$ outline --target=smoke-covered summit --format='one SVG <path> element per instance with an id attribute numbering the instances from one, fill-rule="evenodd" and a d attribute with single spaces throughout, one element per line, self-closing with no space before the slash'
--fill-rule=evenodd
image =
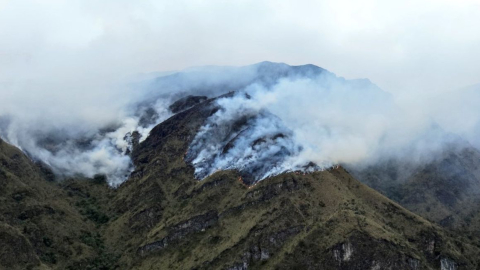
<path id="1" fill-rule="evenodd" d="M 450 136 L 430 136 L 438 114 L 433 110 L 420 114 L 403 108 L 392 95 L 380 89 L 367 79 L 347 80 L 315 65 L 290 66 L 282 63 L 263 62 L 254 65 L 239 67 L 227 67 L 211 66 L 193 68 L 131 83 L 128 90 L 123 90 L 124 96 L 118 104 L 109 105 L 114 111 L 108 119 L 99 122 L 77 115 L 69 120 L 61 118 L 62 114 L 54 115 L 48 114 L 25 117 L 29 113 L 12 110 L 1 115 L 1 137 L 19 147 L 33 158 L 51 166 L 56 174 L 66 176 L 81 175 L 92 177 L 97 174 L 105 174 L 113 186 L 124 182 L 134 168 L 129 155 L 133 147 L 147 138 L 151 129 L 172 115 L 189 109 L 193 106 L 213 106 L 215 110 L 193 137 L 185 160 L 194 166 L 196 177 L 202 179 L 218 170 L 233 169 L 239 170 L 247 181 L 251 183 L 287 171 L 309 171 L 323 169 L 338 164 L 369 164 L 381 159 L 396 157 L 423 160 L 442 150 Z M 438 127 L 441 134 L 456 133 L 448 124 Z"/>
<path id="2" fill-rule="evenodd" d="M 354 130 L 350 135 L 347 127 L 343 127 L 335 119 L 351 113 L 356 110 L 362 114 L 386 114 L 392 102 L 390 95 L 384 92 L 367 80 L 346 80 L 313 65 L 286 68 L 284 64 L 262 63 L 260 69 L 265 76 L 261 76 L 236 92 L 216 99 L 217 110 L 206 122 L 196 135 L 187 154 L 186 160 L 194 165 L 196 177 L 202 179 L 218 170 L 235 169 L 240 171 L 246 183 L 252 183 L 288 171 L 310 172 L 327 168 L 348 160 L 345 156 L 353 154 L 354 149 L 341 158 L 335 155 L 343 155 L 336 152 L 338 144 L 343 138 L 339 136 L 355 136 Z M 283 71 L 268 77 L 274 69 Z M 353 159 L 359 158 L 352 155 Z"/>
<path id="3" fill-rule="evenodd" d="M 208 118 L 191 143 L 186 159 L 195 167 L 195 176 L 201 180 L 219 170 L 234 169 L 240 171 L 246 183 L 252 183 L 285 172 L 293 171 L 308 172 L 325 169 L 340 164 L 360 168 L 386 160 L 401 160 L 415 164 L 425 164 L 432 161 L 446 149 L 470 147 L 470 143 L 460 136 L 458 130 L 447 124 L 441 125 L 443 118 L 434 110 L 427 109 L 421 114 L 408 110 L 395 97 L 379 88 L 367 79 L 347 80 L 322 69 L 311 65 L 296 67 L 290 67 L 292 71 L 288 72 L 283 64 L 261 63 L 266 69 L 257 69 L 270 75 L 252 81 L 248 85 L 237 88 L 235 92 L 217 99 L 215 113 Z M 413 97 L 407 102 L 425 102 L 420 97 Z M 451 106 L 449 110 L 455 113 L 459 106 Z M 276 76 L 271 76 L 273 70 L 282 70 Z"/>
<path id="4" fill-rule="evenodd" d="M 0 136 L 20 148 L 32 158 L 42 162 L 51 167 L 57 175 L 64 176 L 82 175 L 92 177 L 97 174 L 106 174 L 111 185 L 117 185 L 125 180 L 133 168 L 130 158 L 127 154 L 131 151 L 134 140 L 143 141 L 153 127 L 181 109 L 188 109 L 188 104 L 174 104 L 191 95 L 200 96 L 213 97 L 232 91 L 237 91 L 255 83 L 267 86 L 275 84 L 280 78 L 305 76 L 324 71 L 320 68 L 312 66 L 291 67 L 285 64 L 263 62 L 258 64 L 244 67 L 216 67 L 212 66 L 192 68 L 181 72 L 166 73 L 165 75 L 151 79 L 136 80 L 128 86 L 128 90 L 122 89 L 121 98 L 115 93 L 104 95 L 111 98 L 102 100 L 83 105 L 88 114 L 82 111 L 72 112 L 67 103 L 63 108 L 61 103 L 53 104 L 38 99 L 36 111 L 20 111 L 21 104 L 4 108 L 0 115 Z M 106 108 L 110 110 L 106 116 L 100 112 Z M 105 91 L 116 91 L 107 85 Z M 89 115 L 98 111 L 99 115 Z M 90 95 L 87 90 L 84 95 Z M 197 101 L 189 105 L 194 105 Z"/>

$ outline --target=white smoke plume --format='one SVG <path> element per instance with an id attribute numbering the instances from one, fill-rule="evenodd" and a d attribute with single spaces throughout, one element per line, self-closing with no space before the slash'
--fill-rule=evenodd
<path id="1" fill-rule="evenodd" d="M 306 1 L 287 1 L 280 3 L 272 0 L 224 1 L 112 1 L 0 0 L 0 126 L 0 136 L 21 148 L 35 158 L 42 158 L 63 174 L 91 176 L 98 173 L 110 174 L 109 181 L 119 183 L 131 168 L 130 161 L 124 154 L 131 138 L 124 135 L 136 130 L 145 138 L 151 126 L 169 116 L 168 105 L 173 101 L 188 94 L 213 97 L 222 93 L 243 89 L 252 84 L 269 89 L 278 82 L 274 74 L 295 80 L 286 65 L 271 65 L 262 70 L 254 68 L 224 68 L 212 67 L 189 70 L 178 74 L 158 71 L 181 70 L 187 67 L 207 65 L 243 65 L 268 60 L 294 64 L 315 63 L 349 78 L 369 78 L 387 91 L 394 93 L 394 100 L 400 97 L 406 101 L 397 104 L 408 117 L 389 133 L 397 133 L 395 140 L 411 137 L 412 130 L 400 128 L 403 124 L 420 129 L 429 125 L 431 116 L 445 131 L 457 133 L 478 147 L 479 128 L 475 102 L 478 97 L 464 99 L 464 95 L 434 98 L 438 92 L 478 82 L 480 66 L 478 45 L 480 36 L 476 28 L 480 21 L 478 1 L 468 0 L 375 1 L 362 2 L 346 0 Z M 344 138 L 344 148 L 356 147 L 355 159 L 377 151 L 375 139 L 388 124 L 378 119 L 370 123 L 368 118 L 369 131 L 379 129 L 366 137 L 356 135 L 365 131 L 363 127 Z M 313 145 L 317 137 L 307 135 L 309 120 L 305 120 L 302 128 L 290 124 L 289 118 L 276 112 L 273 103 L 261 110 L 267 119 L 269 114 L 278 115 L 284 127 L 291 130 L 296 143 L 301 138 Z M 322 153 L 335 160 L 342 160 L 335 148 L 327 151 L 328 145 L 322 144 Z M 357 126 L 345 123 L 331 131 L 343 134 Z M 172 76 L 150 83 L 150 78 Z M 315 147 L 304 146 L 303 155 Z M 272 73 L 264 78 L 255 77 L 265 72 Z M 322 134 L 329 134 L 329 129 L 321 129 Z M 334 142 L 334 136 L 322 136 Z"/>
<path id="2" fill-rule="evenodd" d="M 415 110 L 415 106 L 404 107 L 402 102 L 409 104 L 419 102 L 425 106 L 426 99 L 419 101 L 415 96 L 406 101 L 399 101 L 367 80 L 346 80 L 324 71 L 319 74 L 293 78 L 285 77 L 273 85 L 251 84 L 232 97 L 223 97 L 216 102 L 220 109 L 208 119 L 193 141 L 186 159 L 195 166 L 196 177 L 202 179 L 218 170 L 237 169 L 247 178 L 247 182 L 253 182 L 287 171 L 304 171 L 320 170 L 339 164 L 354 166 L 366 165 L 393 158 L 400 159 L 417 164 L 432 160 L 448 147 L 469 147 L 466 139 L 475 137 L 476 131 L 471 127 L 479 127 L 480 114 L 471 114 L 471 107 L 466 110 L 458 111 L 462 106 L 460 100 L 466 101 L 468 95 L 454 101 L 448 100 L 449 94 L 442 95 L 443 103 L 439 102 L 425 108 L 422 114 Z M 461 119 L 466 118 L 470 123 L 459 129 L 457 121 L 450 123 L 444 117 L 455 113 Z M 441 103 L 445 112 L 441 114 L 437 110 Z"/>
<path id="3" fill-rule="evenodd" d="M 145 114 L 142 108 L 134 107 L 139 111 L 129 114 L 128 110 L 122 111 L 118 118 L 92 125 L 85 125 L 81 122 L 68 124 L 55 122 L 59 117 L 47 119 L 40 115 L 37 119 L 27 119 L 14 115 L 7 114 L 0 118 L 0 136 L 9 142 L 17 146 L 35 160 L 40 161 L 52 168 L 55 173 L 60 176 L 80 176 L 93 177 L 98 174 L 106 175 L 109 183 L 114 187 L 126 180 L 133 167 L 131 160 L 127 153 L 131 151 L 132 141 L 127 137 L 136 130 L 140 136 L 140 140 L 144 140 L 150 131 L 157 123 L 162 121 L 171 115 L 164 100 L 158 100 L 150 109 L 155 115 L 151 116 L 150 122 L 142 123 L 142 118 Z"/>
<path id="4" fill-rule="evenodd" d="M 155 74 L 143 77 L 139 80 L 134 80 L 98 85 L 92 85 L 101 94 L 91 94 L 91 90 L 86 90 L 87 97 L 83 96 L 82 88 L 72 87 L 66 95 L 78 95 L 77 103 L 71 98 L 64 97 L 63 91 L 52 95 L 52 90 L 44 89 L 46 94 L 51 94 L 55 101 L 45 101 L 45 97 L 22 95 L 12 95 L 3 101 L 7 106 L 0 109 L 0 136 L 24 151 L 34 159 L 42 162 L 49 166 L 60 176 L 81 176 L 92 177 L 98 174 L 105 174 L 111 186 L 116 186 L 126 180 L 133 169 L 133 165 L 128 153 L 132 151 L 133 132 L 138 132 L 140 142 L 147 138 L 151 129 L 173 114 L 168 107 L 176 100 L 191 94 L 214 97 L 227 92 L 241 89 L 255 82 L 270 85 L 280 77 L 292 73 L 288 65 L 255 65 L 243 67 L 212 67 L 194 68 L 179 72 L 171 72 L 161 75 Z M 33 111 L 42 113 L 32 113 L 29 109 L 31 105 Z M 64 100 L 73 103 L 64 104 Z M 117 91 L 110 90 L 115 86 Z"/>
<path id="5" fill-rule="evenodd" d="M 220 109 L 208 119 L 191 144 L 187 158 L 196 168 L 196 177 L 201 179 L 218 170 L 238 168 L 251 183 L 285 171 L 308 171 L 324 169 L 337 164 L 372 164 L 378 161 L 394 157 L 416 162 L 426 162 L 446 147 L 454 144 L 463 147 L 469 143 L 479 147 L 480 113 L 476 113 L 475 107 L 480 98 L 476 87 L 432 97 L 428 95 L 411 96 L 399 98 L 380 89 L 368 80 L 346 80 L 316 66 L 289 66 L 285 64 L 265 62 L 243 67 L 204 67 L 158 75 L 119 87 L 119 94 L 99 96 L 91 100 L 91 106 L 76 105 L 72 108 L 85 110 L 74 113 L 62 104 L 56 107 L 55 102 L 38 105 L 45 113 L 37 115 L 23 109 L 28 101 L 35 101 L 35 97 L 19 102 L 18 107 L 4 108 L 0 123 L 0 135 L 9 142 L 18 146 L 32 157 L 51 166 L 58 175 L 92 177 L 97 174 L 106 174 L 110 184 L 115 186 L 126 180 L 133 166 L 128 154 L 131 150 L 134 130 L 139 133 L 142 142 L 153 127 L 173 114 L 168 106 L 177 99 L 190 95 L 203 95 L 212 98 L 235 90 L 235 95 L 218 99 L 216 103 Z"/>

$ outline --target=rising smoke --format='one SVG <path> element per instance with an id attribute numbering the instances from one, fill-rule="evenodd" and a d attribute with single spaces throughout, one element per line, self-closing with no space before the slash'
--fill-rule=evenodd
<path id="1" fill-rule="evenodd" d="M 52 117 L 50 121 L 42 116 L 36 119 L 24 118 L 8 114 L 0 117 L 0 136 L 10 143 L 17 146 L 30 156 L 34 160 L 42 163 L 50 167 L 60 177 L 80 176 L 93 177 L 98 174 L 106 175 L 109 182 L 113 187 L 122 183 L 133 169 L 133 165 L 127 153 L 132 150 L 132 142 L 128 137 L 134 130 L 140 134 L 140 140 L 144 140 L 155 124 L 164 120 L 172 114 L 168 111 L 168 105 L 164 104 L 165 100 L 158 100 L 148 109 L 155 114 L 149 116 L 152 121 L 142 121 L 147 113 L 144 108 L 135 105 L 136 113 L 129 113 L 133 109 L 125 109 L 120 115 L 123 119 L 116 120 L 115 118 L 110 121 L 89 125 L 83 122 L 64 124 L 55 122 L 59 117 Z"/>
<path id="2" fill-rule="evenodd" d="M 442 148 L 447 133 L 455 133 L 479 148 L 478 91 L 448 93 L 434 98 L 439 91 L 478 81 L 479 31 L 473 26 L 479 24 L 477 1 L 372 1 L 368 3 L 352 1 L 287 1 L 281 4 L 272 0 L 226 2 L 222 1 L 125 1 L 4 1 L 0 0 L 0 137 L 20 147 L 32 157 L 50 164 L 60 176 L 107 174 L 112 185 L 121 182 L 132 168 L 127 152 L 132 131 L 137 130 L 145 138 L 152 127 L 170 115 L 168 107 L 171 102 L 188 94 L 214 97 L 230 91 L 242 91 L 251 95 L 250 101 L 240 92 L 235 98 L 250 114 L 248 123 L 253 126 L 241 134 L 259 134 L 264 124 L 270 131 L 255 144 L 265 153 L 271 153 L 279 145 L 300 163 L 292 165 L 281 165 L 292 161 L 280 158 L 262 160 L 278 171 L 284 167 L 293 168 L 310 159 L 319 164 L 366 161 L 384 156 L 413 154 L 416 159 L 424 159 L 431 150 Z M 266 65 L 237 68 L 202 67 L 178 73 L 142 74 L 157 70 L 182 69 L 189 66 L 215 64 L 245 65 L 265 59 L 295 63 L 317 63 L 351 78 L 368 77 L 395 95 L 389 98 L 383 94 L 363 96 L 364 88 L 371 88 L 368 82 L 326 78 L 332 85 L 321 83 L 317 73 L 323 70 L 307 66 L 302 74 L 286 65 Z M 216 169 L 230 167 L 220 162 L 236 150 L 234 157 L 243 157 L 247 167 L 253 164 L 241 147 L 242 135 L 228 154 L 215 155 L 215 165 L 203 166 L 202 176 Z M 219 100 L 223 113 L 210 118 L 201 132 L 217 134 L 208 124 L 215 121 L 226 123 L 233 105 Z M 203 140 L 197 138 L 192 146 L 192 162 L 206 164 L 200 156 Z M 256 169 L 259 178 L 270 174 L 264 169 Z M 426 129 L 440 139 L 425 139 Z M 132 82 L 130 75 L 143 74 Z M 217 139 L 218 147 L 224 150 L 221 139 Z M 411 151 L 403 150 L 403 145 L 410 145 Z"/>
<path id="3" fill-rule="evenodd" d="M 250 183 L 287 171 L 301 171 L 306 172 L 325 169 L 338 164 L 362 166 L 391 158 L 404 159 L 414 162 L 428 162 L 448 146 L 454 145 L 468 146 L 467 139 L 474 145 L 479 145 L 475 138 L 480 116 L 470 113 L 475 100 L 479 100 L 475 90 L 462 91 L 464 97 L 455 93 L 456 99 L 450 98 L 449 94 L 433 99 L 427 96 L 401 100 L 379 88 L 368 80 L 346 80 L 314 65 L 296 66 L 264 62 L 259 64 L 242 67 L 205 67 L 185 70 L 129 84 L 129 88 L 122 90 L 128 99 L 106 107 L 108 117 L 96 119 L 96 115 L 80 118 L 53 116 L 51 112 L 35 117 L 24 111 L 18 114 L 4 113 L 0 120 L 0 135 L 9 142 L 18 146 L 33 158 L 49 165 L 59 176 L 70 176 L 81 175 L 91 177 L 97 174 L 106 174 L 110 184 L 115 186 L 126 180 L 133 169 L 133 164 L 128 154 L 132 149 L 132 132 L 137 131 L 140 135 L 140 142 L 146 138 L 153 127 L 173 114 L 168 106 L 176 100 L 189 95 L 216 97 L 229 92 L 235 93 L 217 99 L 215 104 L 220 109 L 208 118 L 191 143 L 186 160 L 194 165 L 196 178 L 202 179 L 218 170 L 237 169 Z M 104 99 L 99 99 L 93 108 L 99 110 L 103 104 L 110 104 Z M 461 123 L 452 120 L 452 115 L 465 120 Z M 433 103 L 424 108 L 427 101 Z M 56 121 L 48 121 L 49 116 Z"/>
<path id="4" fill-rule="evenodd" d="M 474 129 L 460 129 L 448 122 L 435 106 L 431 106 L 421 114 L 414 110 L 415 106 L 402 107 L 393 96 L 385 92 L 367 80 L 345 80 L 323 70 L 301 76 L 285 76 L 272 85 L 256 83 L 249 85 L 232 97 L 228 96 L 217 100 L 217 104 L 220 109 L 210 117 L 192 142 L 187 158 L 195 167 L 196 178 L 202 179 L 218 170 L 233 169 L 239 170 L 249 183 L 284 172 L 321 170 L 339 164 L 356 167 L 366 166 L 390 159 L 402 160 L 411 163 L 420 164 L 431 161 L 447 148 L 457 147 L 469 147 L 469 143 L 458 134 L 466 138 L 473 138 Z M 465 115 L 469 121 L 478 126 L 478 115 Z M 456 109 L 462 106 L 449 107 L 452 113 L 459 113 Z M 453 104 L 444 100 L 448 98 L 446 94 L 442 99 L 446 106 Z"/>
<path id="5" fill-rule="evenodd" d="M 128 83 L 124 82 L 115 84 L 117 91 L 110 90 L 114 84 L 98 86 L 109 88 L 103 89 L 107 94 L 91 95 L 92 90 L 88 90 L 88 98 L 83 97 L 82 89 L 73 88 L 69 89 L 69 98 L 56 95 L 51 95 L 61 100 L 72 100 L 76 94 L 80 104 L 66 104 L 51 102 L 44 104 L 34 104 L 44 101 L 45 97 L 15 95 L 3 102 L 7 105 L 0 112 L 0 136 L 24 151 L 33 159 L 44 163 L 52 168 L 56 174 L 62 177 L 81 176 L 92 177 L 98 174 L 106 174 L 110 184 L 115 186 L 126 180 L 133 169 L 132 161 L 127 154 L 132 150 L 132 134 L 135 130 L 140 136 L 140 142 L 146 138 L 153 127 L 173 114 L 168 107 L 176 100 L 191 94 L 214 97 L 230 91 L 236 91 L 256 82 L 266 85 L 272 85 L 279 76 L 294 75 L 287 65 L 271 65 L 267 70 L 263 64 L 237 68 L 231 67 L 209 67 L 188 69 L 182 72 L 169 72 L 162 76 L 157 75 Z M 42 113 L 33 115 L 29 109 L 33 105 L 33 110 Z M 53 92 L 44 89 L 47 94 Z"/>

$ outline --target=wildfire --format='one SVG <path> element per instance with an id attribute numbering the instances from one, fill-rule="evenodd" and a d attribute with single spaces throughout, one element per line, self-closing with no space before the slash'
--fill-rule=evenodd
<path id="1" fill-rule="evenodd" d="M 252 185 L 248 185 L 244 182 L 242 177 L 240 176 L 239 175 L 238 180 L 245 188 L 250 189 L 254 187 L 259 183 L 257 181 L 256 183 Z"/>
<path id="2" fill-rule="evenodd" d="M 333 166 L 329 169 L 332 170 L 338 170 L 340 168 L 340 164 L 339 166 L 338 164 Z"/>

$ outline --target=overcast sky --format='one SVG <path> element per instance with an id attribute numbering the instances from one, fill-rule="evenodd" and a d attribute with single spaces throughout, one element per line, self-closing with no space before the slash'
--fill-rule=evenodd
<path id="1" fill-rule="evenodd" d="M 37 98 L 47 93 L 59 96 L 57 100 L 85 90 L 94 84 L 99 92 L 99 85 L 136 73 L 182 69 L 190 66 L 207 65 L 245 65 L 266 60 L 291 64 L 315 64 L 346 78 L 368 78 L 385 90 L 391 92 L 430 92 L 456 89 L 480 82 L 480 0 L 406 0 L 396 1 L 374 0 L 352 1 L 343 0 L 313 1 L 294 0 L 290 1 L 264 0 L 226 1 L 222 0 L 188 1 L 72 0 L 68 1 L 52 0 L 0 0 L 0 93 L 12 101 L 26 93 Z M 65 84 L 77 83 L 80 89 L 65 89 Z"/>

